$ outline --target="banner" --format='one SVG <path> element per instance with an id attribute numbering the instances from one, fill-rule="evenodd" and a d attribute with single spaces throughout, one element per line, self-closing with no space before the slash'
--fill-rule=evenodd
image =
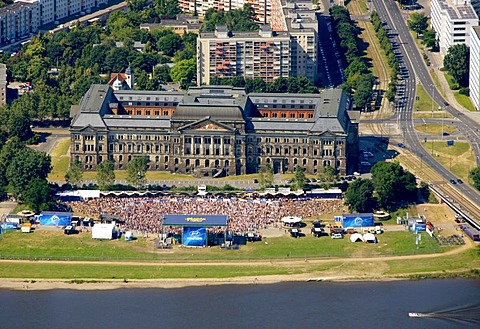
<path id="1" fill-rule="evenodd" d="M 206 228 L 204 227 L 184 227 L 183 232 L 183 246 L 201 247 L 206 246 L 207 242 Z"/>
<path id="2" fill-rule="evenodd" d="M 39 217 L 40 225 L 55 226 L 66 226 L 71 224 L 71 218 L 72 218 L 71 214 L 53 213 L 55 214 L 46 214 L 42 213 Z"/>
<path id="3" fill-rule="evenodd" d="M 344 228 L 351 227 L 367 227 L 374 226 L 374 221 L 373 214 L 345 214 L 341 217 L 343 217 L 343 226 Z"/>

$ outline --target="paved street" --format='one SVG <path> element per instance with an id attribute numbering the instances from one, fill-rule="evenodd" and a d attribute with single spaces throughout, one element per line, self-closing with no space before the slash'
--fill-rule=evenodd
<path id="1" fill-rule="evenodd" d="M 406 88 L 404 106 L 401 107 L 398 119 L 403 133 L 402 139 L 403 143 L 407 145 L 409 151 L 422 158 L 422 161 L 441 175 L 446 182 L 452 179 L 458 179 L 453 174 L 441 165 L 427 152 L 423 148 L 418 138 L 418 136 L 413 126 L 412 113 L 414 106 L 414 98 L 417 79 L 425 88 L 426 92 L 430 94 L 438 104 L 444 104 L 445 111 L 447 111 L 459 120 L 457 127 L 461 130 L 462 134 L 472 142 L 472 146 L 477 157 L 477 163 L 480 163 L 480 146 L 479 148 L 480 137 L 479 124 L 472 120 L 461 111 L 451 105 L 444 99 L 436 88 L 426 66 L 406 25 L 401 12 L 393 0 L 373 0 L 373 3 L 382 20 L 385 20 L 390 28 L 398 33 L 397 38 L 404 61 L 405 65 L 406 75 L 405 84 Z M 455 185 L 450 186 L 450 190 L 456 190 L 460 192 L 462 196 L 465 196 L 478 206 L 480 203 L 480 196 L 479 192 L 467 184 Z M 477 218 L 479 214 L 474 214 Z"/>

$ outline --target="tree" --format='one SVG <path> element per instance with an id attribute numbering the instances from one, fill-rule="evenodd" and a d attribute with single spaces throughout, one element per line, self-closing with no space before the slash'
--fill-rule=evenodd
<path id="1" fill-rule="evenodd" d="M 98 184 L 100 190 L 105 190 L 107 189 L 115 183 L 115 177 L 114 166 L 113 162 L 109 161 L 110 160 L 106 160 L 102 162 L 97 166 L 97 186 Z"/>
<path id="2" fill-rule="evenodd" d="M 408 27 L 418 35 L 421 34 L 427 29 L 428 25 L 428 19 L 425 15 L 424 13 L 419 13 L 415 12 L 410 15 L 409 21 L 408 19 L 407 22 Z"/>
<path id="3" fill-rule="evenodd" d="M 322 171 L 322 172 L 318 174 L 318 177 L 321 181 L 326 182 L 332 182 L 336 180 L 337 174 L 335 168 L 334 168 L 330 166 L 325 166 Z"/>
<path id="4" fill-rule="evenodd" d="M 353 97 L 356 107 L 361 108 L 365 108 L 368 104 L 371 98 L 372 92 L 373 83 L 374 77 L 370 74 L 364 74 L 359 77 L 356 84 L 356 89 L 355 93 Z"/>
<path id="5" fill-rule="evenodd" d="M 265 188 L 265 176 L 263 172 L 262 172 L 260 168 L 259 168 L 258 172 L 259 182 L 260 188 L 263 189 Z"/>
<path id="6" fill-rule="evenodd" d="M 400 165 L 398 162 L 378 162 L 371 168 L 372 180 L 377 195 L 379 206 L 387 210 L 396 210 L 402 203 L 415 200 L 417 193 L 415 177 L 410 172 L 406 172 Z"/>
<path id="7" fill-rule="evenodd" d="M 176 0 L 153 0 L 156 5 L 155 7 L 159 17 L 162 18 L 169 18 L 173 19 L 177 17 L 176 16 L 180 11 L 178 7 L 178 1 Z"/>
<path id="8" fill-rule="evenodd" d="M 436 34 L 435 30 L 431 29 L 428 29 L 423 32 L 423 37 L 422 44 L 429 48 L 435 48 L 437 44 L 436 35 Z"/>
<path id="9" fill-rule="evenodd" d="M 134 158 L 128 163 L 127 172 L 127 181 L 130 185 L 134 186 L 139 187 L 145 184 L 145 178 L 147 167 L 147 158 L 139 156 Z"/>
<path id="10" fill-rule="evenodd" d="M 18 137 L 13 137 L 6 141 L 2 148 L 0 152 L 0 186 L 4 186 L 8 184 L 8 181 L 6 175 L 7 169 L 12 160 L 20 150 L 24 147 L 22 143 Z"/>
<path id="11" fill-rule="evenodd" d="M 76 160 L 69 166 L 65 175 L 65 180 L 73 186 L 80 186 L 83 176 L 82 165 L 80 161 Z"/>
<path id="12" fill-rule="evenodd" d="M 274 172 L 272 167 L 268 162 L 266 165 L 265 182 L 266 187 L 270 187 L 273 186 L 274 178 Z"/>
<path id="13" fill-rule="evenodd" d="M 367 212 L 372 212 L 376 205 L 376 200 L 373 196 L 374 190 L 374 185 L 370 179 L 357 179 L 349 186 L 345 194 L 345 204 L 348 205 L 350 211 L 362 213 Z"/>
<path id="14" fill-rule="evenodd" d="M 17 152 L 7 167 L 6 175 L 9 185 L 11 185 L 13 189 L 13 194 L 17 197 L 21 197 L 28 184 L 35 178 L 46 179 L 51 170 L 51 160 L 50 156 L 43 152 L 39 152 L 29 148 L 23 148 Z"/>
<path id="15" fill-rule="evenodd" d="M 27 111 L 27 109 L 21 109 L 16 106 L 12 106 L 11 110 L 9 114 L 8 125 L 8 130 L 10 137 L 17 136 L 21 141 L 25 141 L 29 139 L 34 135 L 31 129 L 31 121 Z"/>
<path id="16" fill-rule="evenodd" d="M 469 80 L 469 48 L 464 44 L 455 44 L 448 49 L 447 53 L 444 58 L 444 67 L 454 79 L 461 87 L 467 87 Z"/>
<path id="17" fill-rule="evenodd" d="M 173 33 L 162 37 L 158 40 L 157 45 L 158 50 L 164 52 L 162 53 L 168 56 L 173 56 L 177 50 L 180 50 L 183 45 L 182 38 L 177 34 Z"/>
<path id="18" fill-rule="evenodd" d="M 478 190 L 480 190 L 480 167 L 479 167 L 472 169 L 469 173 L 469 178 L 471 181 L 474 187 Z"/>
<path id="19" fill-rule="evenodd" d="M 23 192 L 23 200 L 34 212 L 38 213 L 45 210 L 48 210 L 53 199 L 52 193 L 46 179 L 37 178 L 33 178 L 28 184 Z"/>
<path id="20" fill-rule="evenodd" d="M 188 87 L 195 76 L 196 72 L 196 60 L 197 59 L 193 58 L 188 60 L 182 60 L 176 63 L 171 70 L 171 77 L 173 81 L 181 84 L 182 88 Z"/>
<path id="21" fill-rule="evenodd" d="M 305 169 L 302 167 L 298 165 L 295 167 L 295 171 L 294 182 L 298 190 L 302 190 L 305 186 Z"/>

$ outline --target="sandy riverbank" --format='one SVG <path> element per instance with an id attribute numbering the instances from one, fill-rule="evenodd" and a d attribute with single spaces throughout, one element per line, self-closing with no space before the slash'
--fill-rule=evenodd
<path id="1" fill-rule="evenodd" d="M 62 279 L 26 279 L 0 278 L 0 289 L 11 290 L 47 290 L 60 289 L 83 290 L 108 290 L 132 288 L 137 289 L 146 289 L 159 288 L 166 289 L 205 286 L 253 284 L 271 284 L 285 282 L 313 282 L 324 281 L 329 282 L 352 281 L 388 281 L 401 280 L 401 278 L 373 277 L 369 278 L 337 275 L 329 276 L 317 276 L 310 274 L 299 274 L 297 275 L 276 275 L 252 277 L 237 277 L 220 279 L 216 278 L 208 279 L 204 278 L 200 279 L 157 279 L 135 280 L 106 280 L 78 279 L 74 280 Z"/>

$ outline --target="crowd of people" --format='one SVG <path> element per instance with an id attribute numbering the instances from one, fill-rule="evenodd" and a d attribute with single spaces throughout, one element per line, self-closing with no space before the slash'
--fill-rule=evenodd
<path id="1" fill-rule="evenodd" d="M 228 215 L 227 231 L 242 233 L 258 230 L 269 226 L 280 227 L 282 217 L 293 216 L 306 218 L 345 210 L 341 199 L 326 199 L 304 198 L 292 199 L 282 198 L 274 199 L 252 198 L 210 198 L 163 196 L 153 198 L 149 197 L 103 197 L 89 200 L 69 202 L 69 204 L 75 212 L 84 216 L 100 219 L 102 215 L 117 216 L 123 223 L 123 228 L 127 230 L 133 230 L 144 233 L 160 233 L 162 229 L 162 217 L 167 214 L 216 215 Z"/>

